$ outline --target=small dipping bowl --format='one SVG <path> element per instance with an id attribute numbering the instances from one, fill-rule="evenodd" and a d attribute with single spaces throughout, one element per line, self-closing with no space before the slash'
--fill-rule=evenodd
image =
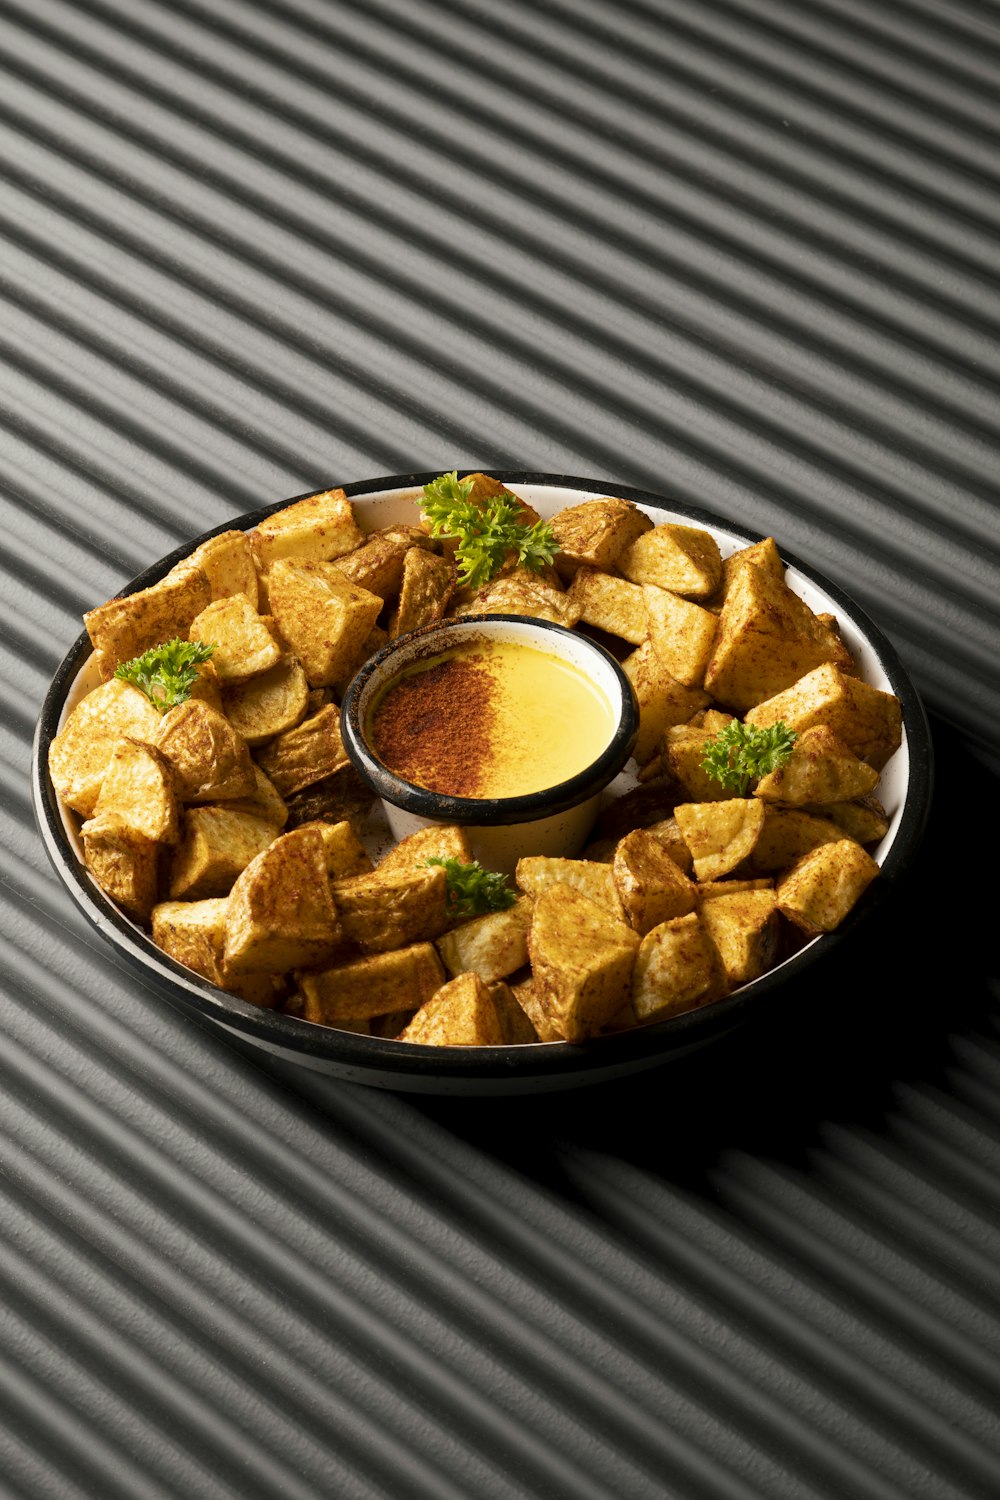
<path id="1" fill-rule="evenodd" d="M 473 856 L 486 868 L 510 875 L 520 858 L 528 855 L 573 856 L 581 851 L 596 817 L 602 792 L 624 767 L 632 752 L 638 729 L 638 707 L 631 684 L 614 658 L 599 644 L 559 625 L 527 616 L 477 614 L 422 627 L 389 643 L 363 666 L 349 684 L 341 708 L 341 733 L 346 751 L 358 775 L 381 798 L 392 835 L 397 840 L 431 824 L 458 824 L 466 830 Z M 403 779 L 379 758 L 370 741 L 370 719 L 396 679 L 427 661 L 465 645 L 523 645 L 575 667 L 605 696 L 611 710 L 608 740 L 596 757 L 570 778 L 544 789 L 498 797 L 475 797 L 446 794 Z M 529 744 L 533 726 L 524 722 L 522 732 Z"/>

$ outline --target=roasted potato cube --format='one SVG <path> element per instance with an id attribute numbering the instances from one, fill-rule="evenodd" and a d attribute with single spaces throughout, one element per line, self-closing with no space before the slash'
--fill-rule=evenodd
<path id="1" fill-rule="evenodd" d="M 519 859 L 515 873 L 516 883 L 523 892 L 535 899 L 556 884 L 565 884 L 581 892 L 617 921 L 625 921 L 625 916 L 612 868 L 609 864 L 581 859 L 540 856 L 527 856 Z"/>
<path id="2" fill-rule="evenodd" d="M 533 1029 L 539 1043 L 563 1042 L 563 1036 L 553 1023 L 542 1004 L 539 987 L 536 980 L 532 977 L 509 986 L 516 1003 L 520 1006 Z"/>
<path id="3" fill-rule="evenodd" d="M 265 973 L 230 974 L 225 968 L 223 958 L 227 897 L 194 901 L 173 901 L 160 903 L 152 910 L 152 939 L 165 953 L 217 986 L 263 1008 L 273 1008 L 285 992 L 285 981 L 282 975 Z"/>
<path id="4" fill-rule="evenodd" d="M 143 922 L 147 921 L 157 897 L 158 857 L 161 846 L 138 832 L 118 813 L 107 813 L 84 822 L 81 832 L 86 867 L 105 893 L 129 915 Z"/>
<path id="5" fill-rule="evenodd" d="M 538 1001 L 553 1026 L 566 1041 L 579 1042 L 596 1034 L 620 1009 L 628 998 L 630 975 L 639 938 L 631 928 L 570 885 L 559 882 L 545 889 L 536 901 L 529 937 L 529 950 Z"/>
<path id="6" fill-rule="evenodd" d="M 678 805 L 674 814 L 683 837 L 693 856 L 695 875 L 699 881 L 718 879 L 733 870 L 751 855 L 763 828 L 765 816 L 764 805 L 752 799 L 739 798 L 723 802 Z"/>
<path id="7" fill-rule="evenodd" d="M 429 858 L 454 859 L 463 864 L 471 862 L 472 856 L 466 831 L 458 825 L 442 824 L 431 824 L 404 837 L 385 854 L 377 868 L 379 874 L 387 876 L 405 872 L 424 872 Z"/>
<path id="8" fill-rule="evenodd" d="M 710 699 L 702 689 L 683 686 L 664 666 L 650 640 L 646 640 L 620 664 L 634 688 L 639 707 L 640 720 L 634 755 L 639 764 L 647 762 L 658 750 L 666 730 L 671 727 L 687 723 L 697 712 L 707 706 Z"/>
<path id="9" fill-rule="evenodd" d="M 302 973 L 297 976 L 304 1002 L 304 1018 L 315 1023 L 340 1026 L 346 1021 L 372 1018 L 398 1012 L 405 1007 L 412 1009 L 431 997 L 446 981 L 436 950 L 431 943 L 421 942 L 397 949 L 339 963 L 311 973 Z"/>
<path id="10" fill-rule="evenodd" d="M 798 735 L 787 762 L 760 779 L 753 794 L 767 801 L 796 806 L 845 802 L 871 793 L 879 781 L 879 772 L 857 757 L 826 724 L 817 724 Z"/>
<path id="11" fill-rule="evenodd" d="M 123 736 L 118 742 L 110 760 L 95 807 L 95 817 L 116 813 L 140 835 L 155 842 L 176 843 L 180 836 L 179 812 L 172 771 L 166 760 L 151 746 Z"/>
<path id="12" fill-rule="evenodd" d="M 493 476 L 480 471 L 462 475 L 462 484 L 471 482 L 472 487 L 469 499 L 480 508 L 484 508 L 488 502 L 500 496 L 504 496 L 515 503 L 520 522 L 530 527 L 539 521 L 540 515 L 531 505 Z"/>
<path id="13" fill-rule="evenodd" d="M 763 826 L 750 858 L 750 867 L 755 871 L 766 873 L 786 869 L 807 853 L 825 843 L 835 842 L 843 837 L 843 831 L 831 818 L 812 815 L 798 809 L 787 809 L 765 804 L 765 818 Z"/>
<path id="14" fill-rule="evenodd" d="M 675 817 L 672 816 L 649 825 L 648 831 L 658 839 L 665 849 L 669 856 L 685 875 L 689 875 L 693 867 L 693 859 L 681 833 Z"/>
<path id="15" fill-rule="evenodd" d="M 446 873 L 441 867 L 429 867 L 422 871 L 403 870 L 390 876 L 375 872 L 332 882 L 331 889 L 345 937 L 366 952 L 378 952 L 436 938 L 444 931 L 448 923 Z"/>
<path id="16" fill-rule="evenodd" d="M 628 922 L 641 936 L 662 922 L 690 913 L 696 906 L 696 888 L 671 858 L 664 846 L 655 835 L 639 828 L 624 837 L 617 846 L 612 867 L 616 887 Z"/>
<path id="17" fill-rule="evenodd" d="M 280 649 L 248 598 L 241 593 L 213 602 L 194 619 L 189 630 L 189 639 L 213 645 L 212 663 L 223 683 L 239 682 L 261 674 L 277 664 L 281 656 Z"/>
<path id="18" fill-rule="evenodd" d="M 253 971 L 283 972 L 303 966 L 319 965 L 333 955 L 343 938 L 326 871 L 326 854 L 322 837 L 316 830 L 303 828 L 279 836 L 242 871 L 232 889 L 227 910 L 224 960 L 227 970 L 234 973 Z"/>
<path id="19" fill-rule="evenodd" d="M 651 584 L 642 586 L 647 632 L 654 651 L 662 664 L 680 683 L 689 688 L 700 688 L 703 684 L 707 665 L 711 656 L 717 628 L 716 616 L 696 603 Z"/>
<path id="20" fill-rule="evenodd" d="M 278 561 L 284 559 L 322 563 L 338 558 L 363 544 L 364 536 L 354 519 L 350 503 L 341 489 L 335 489 L 315 494 L 279 510 L 262 521 L 249 538 L 261 572 L 267 575 Z"/>
<path id="21" fill-rule="evenodd" d="M 631 989 L 632 1008 L 639 1023 L 660 1020 L 710 1003 L 726 993 L 726 979 L 716 947 L 695 911 L 661 924 L 650 931 L 642 940 L 635 958 Z"/>
<path id="22" fill-rule="evenodd" d="M 171 767 L 178 796 L 185 802 L 205 802 L 252 796 L 256 789 L 256 780 L 247 745 L 228 720 L 203 701 L 190 699 L 169 710 L 162 718 L 154 739 L 155 746 Z"/>
<path id="23" fill-rule="evenodd" d="M 277 737 L 257 752 L 257 760 L 281 796 L 287 797 L 333 774 L 347 759 L 341 738 L 339 724 L 339 711 L 335 705 L 329 704 L 296 727 Z"/>
<path id="24" fill-rule="evenodd" d="M 231 530 L 219 534 L 203 543 L 191 554 L 190 561 L 200 566 L 209 579 L 213 600 L 220 600 L 239 594 L 244 594 L 255 609 L 258 603 L 258 579 L 249 537 L 243 531 Z"/>
<path id="25" fill-rule="evenodd" d="M 373 869 L 372 861 L 349 822 L 344 820 L 336 823 L 321 821 L 305 823 L 301 827 L 314 828 L 320 833 L 324 844 L 327 872 L 331 881 L 344 879 L 352 876 L 371 873 Z"/>
<path id="26" fill-rule="evenodd" d="M 399 526 L 372 533 L 359 548 L 337 559 L 336 565 L 350 583 L 377 595 L 384 600 L 398 595 L 401 587 L 405 554 L 416 545 L 428 551 L 432 545 L 430 538 L 417 528 Z"/>
<path id="27" fill-rule="evenodd" d="M 717 881 L 707 881 L 696 886 L 697 901 L 699 909 L 707 902 L 720 897 L 759 891 L 774 891 L 774 881 L 771 877 L 741 878 L 727 877 Z"/>
<path id="28" fill-rule="evenodd" d="M 663 757 L 670 776 L 692 802 L 708 802 L 732 800 L 740 794 L 733 789 L 725 786 L 704 769 L 702 763 L 707 743 L 716 731 L 703 726 L 679 725 L 667 729 L 664 744 Z"/>
<path id="29" fill-rule="evenodd" d="M 258 746 L 295 727 L 305 718 L 309 688 L 305 673 L 296 658 L 290 656 L 281 660 L 268 671 L 246 682 L 228 687 L 223 697 L 224 713 L 249 746 Z"/>
<path id="30" fill-rule="evenodd" d="M 437 947 L 448 974 L 453 977 L 466 972 L 475 972 L 487 984 L 502 979 L 514 973 L 528 962 L 527 939 L 532 917 L 533 901 L 529 898 L 523 898 L 506 910 L 488 913 L 465 922 L 437 938 Z"/>
<path id="31" fill-rule="evenodd" d="M 878 865 L 864 849 L 852 839 L 842 839 L 818 847 L 803 856 L 777 883 L 777 909 L 810 936 L 832 931 L 841 923 L 879 871 Z"/>
<path id="32" fill-rule="evenodd" d="M 851 669 L 851 656 L 839 639 L 786 584 L 752 563 L 744 563 L 732 576 L 719 621 L 718 637 L 704 676 L 704 687 L 717 701 L 742 713 L 792 685 L 823 662 Z"/>
<path id="33" fill-rule="evenodd" d="M 105 680 L 112 678 L 118 665 L 176 637 L 186 639 L 190 623 L 212 600 L 211 586 L 205 571 L 188 559 L 174 568 L 158 583 L 127 596 L 112 599 L 85 614 L 83 620 L 96 652 L 99 670 Z"/>
<path id="34" fill-rule="evenodd" d="M 859 757 L 880 771 L 902 741 L 902 717 L 899 699 L 839 670 L 835 664 L 825 663 L 803 676 L 791 686 L 759 703 L 745 715 L 746 722 L 765 728 L 782 719 L 788 728 L 800 733 L 818 723 L 824 723 Z"/>
<path id="35" fill-rule="evenodd" d="M 501 1031 L 501 1040 L 503 1045 L 522 1045 L 535 1043 L 540 1039 L 527 1013 L 515 997 L 511 987 L 503 980 L 486 985 L 495 1005 Z"/>
<path id="36" fill-rule="evenodd" d="M 399 599 L 389 623 L 389 638 L 394 639 L 410 631 L 440 620 L 455 589 L 457 575 L 454 560 L 413 547 L 405 553 Z"/>
<path id="37" fill-rule="evenodd" d="M 780 583 L 784 580 L 784 567 L 774 538 L 765 538 L 758 542 L 738 550 L 722 561 L 722 575 L 719 587 L 708 603 L 714 608 L 721 608 L 733 579 L 737 576 L 741 567 L 747 563 L 762 568 L 771 578 Z"/>
<path id="38" fill-rule="evenodd" d="M 223 712 L 223 705 L 221 683 L 218 672 L 210 660 L 195 664 L 196 678 L 190 689 L 190 697 L 207 703 L 218 712 Z"/>
<path id="39" fill-rule="evenodd" d="M 312 687 L 332 685 L 339 681 L 354 663 L 382 607 L 380 597 L 350 584 L 334 564 L 323 562 L 303 562 L 284 559 L 276 562 L 268 577 L 270 607 L 282 635 L 300 661 Z"/>
<path id="40" fill-rule="evenodd" d="M 142 691 L 124 681 L 112 678 L 86 695 L 70 713 L 60 731 L 51 742 L 48 755 L 49 773 L 55 790 L 65 804 L 86 818 L 93 815 L 106 771 L 121 738 L 125 736 L 139 740 L 152 740 L 159 728 L 161 715 Z"/>
<path id="41" fill-rule="evenodd" d="M 699 904 L 699 912 L 703 926 L 717 949 L 724 969 L 728 986 L 732 988 L 754 980 L 774 965 L 778 948 L 778 923 L 776 894 L 771 888 L 724 894 L 720 891 L 713 899 Z"/>
<path id="42" fill-rule="evenodd" d="M 433 1046 L 489 1046 L 503 1044 L 504 1034 L 493 996 L 478 975 L 469 973 L 450 980 L 423 1004 L 399 1036 L 398 1041 Z"/>
<path id="43" fill-rule="evenodd" d="M 889 820 L 883 807 L 873 795 L 858 800 L 828 805 L 821 807 L 807 806 L 802 809 L 806 813 L 815 815 L 837 825 L 846 836 L 863 845 L 877 842 L 885 836 L 889 827 Z"/>
<path id="44" fill-rule="evenodd" d="M 666 523 L 644 532 L 618 558 L 618 568 L 625 578 L 639 584 L 649 584 L 692 599 L 704 599 L 711 595 L 719 585 L 722 572 L 722 561 L 718 545 L 712 534 L 700 528 L 671 523 Z"/>
<path id="45" fill-rule="evenodd" d="M 557 569 L 562 577 L 569 580 L 581 566 L 607 572 L 615 566 L 620 555 L 640 536 L 652 528 L 653 523 L 647 515 L 632 503 L 618 498 L 607 497 L 564 508 L 550 522 L 560 547 L 555 560 Z"/>
<path id="46" fill-rule="evenodd" d="M 170 863 L 169 896 L 175 900 L 193 901 L 227 895 L 238 876 L 254 858 L 270 845 L 280 832 L 279 825 L 245 810 L 222 806 L 187 807 L 184 817 L 183 837 Z"/>
<path id="47" fill-rule="evenodd" d="M 251 815 L 263 818 L 273 824 L 279 832 L 285 827 L 288 817 L 288 810 L 284 801 L 268 778 L 258 766 L 253 765 L 254 791 L 243 798 L 227 800 L 227 807 L 232 810 L 249 812 Z"/>
<path id="48" fill-rule="evenodd" d="M 618 577 L 581 566 L 576 572 L 566 596 L 580 609 L 580 617 L 584 623 L 639 646 L 648 634 L 644 602 L 640 586 Z"/>
<path id="49" fill-rule="evenodd" d="M 477 592 L 458 612 L 478 614 L 515 614 L 544 619 L 571 629 L 580 621 L 581 613 L 579 605 L 565 593 L 553 587 L 526 569 L 516 569 Z"/>

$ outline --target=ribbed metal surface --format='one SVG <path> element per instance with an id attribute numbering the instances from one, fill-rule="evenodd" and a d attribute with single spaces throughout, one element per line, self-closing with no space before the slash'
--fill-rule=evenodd
<path id="1" fill-rule="evenodd" d="M 360 1496 L 892 1500 L 992 1497 L 1000 1491 L 999 1077 L 991 872 L 977 878 L 1000 750 L 997 472 L 1000 13 L 992 5 L 921 0 L 721 0 L 372 3 L 0 0 L 0 469 L 5 650 L 1 672 L 2 902 L 0 1492 L 33 1500 Z M 770 1028 L 620 1088 L 538 1101 L 416 1103 L 262 1066 L 143 992 L 75 912 L 46 867 L 26 796 L 29 745 L 39 700 L 85 609 L 192 532 L 310 485 L 452 464 L 507 465 L 596 476 L 673 493 L 777 538 L 851 591 L 891 634 L 932 708 L 942 776 L 931 832 L 906 902 L 842 973 Z"/>

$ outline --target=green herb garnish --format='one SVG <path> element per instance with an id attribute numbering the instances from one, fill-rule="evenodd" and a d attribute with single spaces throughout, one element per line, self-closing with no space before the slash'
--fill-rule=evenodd
<path id="1" fill-rule="evenodd" d="M 216 647 L 212 644 L 174 639 L 151 649 L 115 668 L 115 677 L 130 683 L 140 689 L 161 712 L 186 701 L 198 677 L 197 666 L 209 660 Z"/>
<path id="2" fill-rule="evenodd" d="M 519 563 L 536 572 L 552 561 L 558 546 L 551 524 L 542 520 L 530 526 L 522 519 L 516 499 L 506 495 L 493 496 L 480 506 L 472 502 L 473 481 L 458 481 L 457 471 L 451 471 L 423 487 L 422 513 L 431 526 L 431 535 L 459 539 L 456 557 L 462 569 L 459 575 L 459 584 L 476 588 L 488 583 L 498 572 L 511 551 L 515 551 Z"/>
<path id="3" fill-rule="evenodd" d="M 791 754 L 797 735 L 780 720 L 765 729 L 733 720 L 706 742 L 701 766 L 706 772 L 725 787 L 745 796 L 752 783 L 783 765 Z"/>
<path id="4" fill-rule="evenodd" d="M 508 909 L 516 900 L 515 894 L 507 885 L 505 875 L 485 870 L 478 861 L 463 863 L 455 858 L 430 857 L 425 861 L 429 865 L 443 867 L 446 873 L 449 914 L 453 916 L 474 916 Z"/>

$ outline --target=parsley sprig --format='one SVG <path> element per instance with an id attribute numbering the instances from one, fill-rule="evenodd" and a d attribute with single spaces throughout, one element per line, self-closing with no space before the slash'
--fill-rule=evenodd
<path id="1" fill-rule="evenodd" d="M 501 874 L 485 870 L 478 861 L 463 863 L 456 858 L 429 857 L 426 864 L 445 868 L 447 883 L 448 907 L 450 916 L 474 916 L 508 909 L 516 899 L 515 893 L 506 885 L 506 877 Z"/>
<path id="2" fill-rule="evenodd" d="M 472 501 L 473 481 L 460 481 L 455 470 L 425 485 L 423 491 L 422 513 L 431 526 L 431 535 L 458 538 L 456 557 L 461 566 L 460 585 L 476 588 L 488 583 L 498 572 L 511 551 L 516 552 L 518 562 L 535 571 L 552 562 L 558 545 L 550 524 L 542 520 L 530 526 L 522 518 L 516 499 L 506 495 L 493 496 L 480 506 Z"/>
<path id="3" fill-rule="evenodd" d="M 733 720 L 705 743 L 702 768 L 727 789 L 746 796 L 752 783 L 784 764 L 791 754 L 797 735 L 780 720 L 764 729 Z"/>
<path id="4" fill-rule="evenodd" d="M 161 712 L 186 701 L 198 677 L 197 667 L 211 658 L 216 646 L 198 641 L 186 641 L 176 638 L 151 649 L 115 668 L 115 677 L 130 683 L 141 690 Z"/>

